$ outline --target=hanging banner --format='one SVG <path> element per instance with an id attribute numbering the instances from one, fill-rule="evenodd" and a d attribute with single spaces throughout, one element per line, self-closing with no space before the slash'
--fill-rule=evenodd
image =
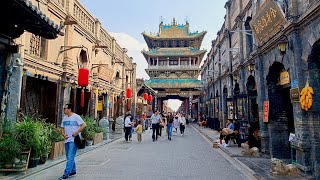
<path id="1" fill-rule="evenodd" d="M 268 122 L 269 110 L 269 101 L 264 101 L 263 112 L 264 112 L 263 121 L 263 122 L 267 123 Z"/>

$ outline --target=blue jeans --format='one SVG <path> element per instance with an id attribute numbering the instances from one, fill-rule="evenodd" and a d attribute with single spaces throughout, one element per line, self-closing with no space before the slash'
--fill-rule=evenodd
<path id="1" fill-rule="evenodd" d="M 64 175 L 68 175 L 67 176 L 71 173 L 77 172 L 76 171 L 75 157 L 77 150 L 77 148 L 74 142 L 69 142 L 65 143 L 65 149 L 67 161 L 66 166 L 64 173 Z"/>
<path id="2" fill-rule="evenodd" d="M 172 123 L 168 123 L 168 128 L 167 126 L 168 130 L 168 137 L 171 138 L 172 136 Z"/>

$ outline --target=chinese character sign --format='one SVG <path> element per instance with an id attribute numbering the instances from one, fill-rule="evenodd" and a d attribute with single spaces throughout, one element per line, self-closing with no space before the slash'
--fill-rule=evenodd
<path id="1" fill-rule="evenodd" d="M 269 108 L 269 101 L 264 101 L 263 114 L 263 122 L 267 123 L 268 122 Z"/>
<path id="2" fill-rule="evenodd" d="M 253 32 L 256 38 L 260 43 L 264 43 L 278 32 L 279 32 L 284 25 L 286 21 L 286 20 L 282 11 L 279 7 L 275 1 L 268 1 L 261 7 L 257 13 L 250 22 L 250 25 Z"/>

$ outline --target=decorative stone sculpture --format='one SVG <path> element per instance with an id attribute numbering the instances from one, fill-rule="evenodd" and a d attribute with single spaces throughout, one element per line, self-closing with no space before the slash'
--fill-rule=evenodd
<path id="1" fill-rule="evenodd" d="M 283 162 L 281 160 L 274 158 L 272 158 L 271 161 L 271 173 L 272 175 L 289 176 L 296 176 L 298 175 L 297 168 L 296 166 L 292 164 L 287 164 L 289 165 L 284 166 Z"/>
<path id="2" fill-rule="evenodd" d="M 119 116 L 116 120 L 115 129 L 115 133 L 117 134 L 121 134 L 125 131 L 123 130 L 124 128 L 124 117 L 123 116 Z"/>
<path id="3" fill-rule="evenodd" d="M 284 165 L 283 166 L 283 162 L 279 159 L 273 158 L 271 158 L 271 174 L 274 175 L 286 175 L 288 174 Z"/>
<path id="4" fill-rule="evenodd" d="M 107 117 L 103 117 L 99 122 L 99 126 L 103 128 L 105 130 L 106 134 L 104 137 L 105 140 L 109 139 L 109 119 L 108 121 Z"/>
<path id="5" fill-rule="evenodd" d="M 242 150 L 241 154 L 244 156 L 258 156 L 259 154 L 259 149 L 257 147 L 249 148 L 249 145 L 245 143 L 243 143 L 241 144 Z"/>

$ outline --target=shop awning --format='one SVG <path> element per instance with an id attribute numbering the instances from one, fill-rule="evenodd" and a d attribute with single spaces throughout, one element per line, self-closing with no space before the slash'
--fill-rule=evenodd
<path id="1" fill-rule="evenodd" d="M 40 10 L 37 6 L 33 5 L 30 0 L 0 0 L 0 22 L 1 20 L 0 33 L 1 33 L 12 38 L 18 38 L 25 30 L 32 33 L 43 37 L 47 39 L 55 39 L 60 32 L 61 28 L 57 25 L 51 20 L 42 12 Z"/>

